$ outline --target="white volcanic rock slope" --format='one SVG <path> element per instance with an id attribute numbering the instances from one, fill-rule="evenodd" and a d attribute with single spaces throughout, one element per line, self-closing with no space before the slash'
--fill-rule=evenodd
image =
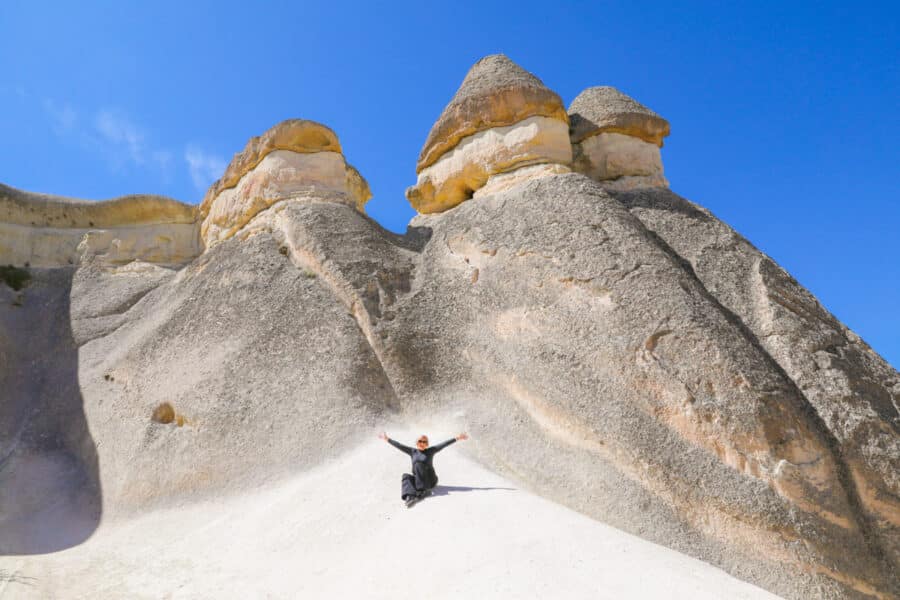
<path id="1" fill-rule="evenodd" d="M 0 598 L 118 598 L 143 599 L 344 598 L 393 599 L 417 592 L 431 598 L 566 598 L 575 599 L 768 600 L 776 597 L 704 563 L 605 525 L 532 494 L 470 460 L 460 442 L 439 454 L 435 461 L 441 481 L 434 496 L 407 510 L 399 500 L 399 475 L 408 468 L 408 458 L 375 437 L 374 429 L 365 439 L 348 439 L 346 448 L 307 473 L 268 486 L 249 486 L 234 495 L 164 508 L 123 522 L 104 525 L 82 546 L 28 560 L 12 557 L 0 559 L 5 579 L 0 579 Z M 387 429 L 394 437 L 408 443 L 421 431 L 429 431 L 436 442 L 447 432 L 432 424 L 414 429 Z"/>

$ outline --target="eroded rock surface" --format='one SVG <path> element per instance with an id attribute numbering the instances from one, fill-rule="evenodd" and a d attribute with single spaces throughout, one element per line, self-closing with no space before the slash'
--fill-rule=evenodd
<path id="1" fill-rule="evenodd" d="M 663 175 L 663 168 L 659 150 L 670 129 L 667 121 L 646 107 L 612 87 L 600 86 L 589 88 L 580 93 L 569 107 L 570 132 L 574 156 L 573 169 L 603 183 L 609 189 L 624 190 L 647 187 L 667 187 L 668 183 Z"/>
<path id="2" fill-rule="evenodd" d="M 670 127 L 668 122 L 650 109 L 611 86 L 597 86 L 586 89 L 577 96 L 568 109 L 571 127 L 572 142 L 579 143 L 590 137 L 603 133 L 618 133 L 638 138 L 659 147 L 663 146 L 663 139 L 670 134 Z"/>
<path id="3" fill-rule="evenodd" d="M 0 280 L 0 555 L 22 555 L 55 552 L 81 543 L 93 533 L 100 520 L 103 504 L 96 444 L 83 410 L 83 393 L 78 381 L 79 349 L 73 335 L 70 319 L 70 291 L 74 268 L 38 269 L 32 267 L 27 285 L 16 292 Z"/>
<path id="4" fill-rule="evenodd" d="M 110 260 L 107 252 L 80 251 L 73 267 L 29 270 L 33 278 L 21 291 L 0 285 L 0 552 L 16 555 L 75 547 L 103 520 L 121 524 L 138 513 L 244 491 L 321 464 L 388 420 L 440 421 L 471 432 L 470 451 L 479 461 L 533 491 L 631 533 L 699 558 L 787 598 L 895 598 L 898 594 L 899 375 L 772 261 L 706 211 L 659 187 L 648 187 L 668 123 L 616 91 L 596 95 L 608 104 L 573 102 L 572 143 L 608 155 L 581 174 L 569 172 L 570 134 L 559 97 L 501 55 L 477 63 L 425 143 L 414 200 L 420 212 L 404 237 L 386 231 L 362 213 L 369 186 L 344 159 L 335 134 L 317 122 L 288 120 L 249 142 L 200 207 L 206 250 L 183 267 L 145 259 Z M 55 207 L 34 224 L 13 221 L 31 210 L 24 194 L 3 222 L 40 229 L 56 222 Z M 610 184 L 625 181 L 642 183 L 629 192 Z"/>
<path id="5" fill-rule="evenodd" d="M 22 553 L 22 526 L 42 523 L 47 511 L 64 500 L 57 487 L 80 493 L 84 485 L 61 486 L 61 468 L 70 478 L 96 476 L 95 489 L 102 489 L 104 519 L 116 520 L 147 509 L 252 486 L 319 462 L 345 442 L 370 430 L 375 417 L 397 402 L 377 357 L 347 307 L 337 300 L 326 278 L 295 266 L 284 233 L 258 231 L 250 239 L 224 241 L 183 270 L 136 269 L 130 272 L 87 265 L 54 284 L 54 294 L 71 300 L 71 309 L 59 312 L 59 323 L 48 322 L 41 338 L 69 344 L 70 366 L 64 369 L 59 351 L 47 348 L 44 361 L 27 361 L 37 350 L 23 353 L 23 328 L 41 318 L 48 305 L 41 301 L 37 282 L 27 287 L 18 307 L 6 301 L 0 307 L 4 343 L 3 398 L 4 453 L 14 458 L 0 476 L 0 506 L 5 509 L 0 528 L 3 552 Z M 302 230 L 304 223 L 325 235 L 328 229 L 317 227 L 322 219 L 343 230 L 341 211 L 356 212 L 345 205 L 317 204 L 308 212 L 294 215 L 293 229 Z M 53 465 L 73 465 L 51 469 L 31 458 L 32 441 L 48 445 Z M 24 502 L 22 480 L 37 490 L 54 492 Z M 159 406 L 172 406 L 171 418 L 160 419 Z M 90 435 L 77 425 L 90 422 Z"/>
<path id="6" fill-rule="evenodd" d="M 108 263 L 121 265 L 136 260 L 167 265 L 182 265 L 201 253 L 196 221 L 196 208 L 162 196 L 134 195 L 103 201 L 88 201 L 22 191 L 0 184 L 0 263 L 19 266 L 52 267 L 75 265 L 86 255 L 99 256 Z"/>
<path id="7" fill-rule="evenodd" d="M 565 108 L 558 95 L 547 88 L 537 77 L 521 68 L 503 54 L 488 56 L 480 60 L 470 69 L 454 97 L 446 107 L 430 131 L 419 157 L 417 172 L 435 163 L 441 156 L 454 147 L 464 138 L 480 131 L 509 125 L 533 116 L 541 116 L 568 122 Z"/>
<path id="8" fill-rule="evenodd" d="M 346 163 L 336 136 L 328 127 L 312 121 L 293 119 L 278 124 L 259 137 L 252 138 L 242 152 L 235 155 L 224 176 L 210 187 L 200 207 L 202 221 L 201 232 L 205 244 L 209 246 L 229 238 L 257 214 L 276 203 L 293 196 L 316 197 L 326 195 L 362 210 L 371 195 L 368 185 L 356 169 Z"/>
<path id="9" fill-rule="evenodd" d="M 417 217 L 414 224 L 433 229 L 420 272 L 432 274 L 400 312 L 403 322 L 395 342 L 419 361 L 415 379 L 407 383 L 417 411 L 450 405 L 463 407 L 478 432 L 479 451 L 485 459 L 532 483 L 543 493 L 642 536 L 695 554 L 787 597 L 863 597 L 889 597 L 895 580 L 867 537 L 865 521 L 848 489 L 842 459 L 828 432 L 799 388 L 712 297 L 675 255 L 600 186 L 579 175 L 562 175 L 529 182 L 504 194 L 485 197 L 439 215 Z M 440 320 L 424 313 L 441 305 Z"/>
<path id="10" fill-rule="evenodd" d="M 846 468 L 847 484 L 854 488 L 855 501 L 861 506 L 875 546 L 900 571 L 900 386 L 900 376 L 881 357 L 823 307 L 813 295 L 763 253 L 711 213 L 667 190 L 644 190 L 614 195 L 678 256 L 690 264 L 693 272 L 715 299 L 738 320 L 796 384 L 827 426 Z"/>
<path id="11" fill-rule="evenodd" d="M 491 183 L 492 177 L 499 177 L 508 182 L 511 173 L 519 181 L 554 173 L 567 172 L 573 156 L 568 134 L 568 121 L 561 99 L 538 79 L 502 55 L 491 55 L 477 62 L 469 71 L 458 90 L 433 127 L 423 147 L 417 167 L 418 182 L 407 190 L 407 197 L 415 209 L 421 213 L 441 212 L 471 198 L 486 186 L 495 190 L 509 185 Z M 536 165 L 548 165 L 542 169 L 530 168 Z"/>

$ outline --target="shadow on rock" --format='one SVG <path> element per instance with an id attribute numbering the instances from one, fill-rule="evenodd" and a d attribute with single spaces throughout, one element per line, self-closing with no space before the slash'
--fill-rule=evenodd
<path id="1" fill-rule="evenodd" d="M 38 578 L 21 575 L 15 572 L 7 572 L 0 569 L 0 583 L 6 584 L 7 583 L 14 583 L 32 587 L 36 584 Z"/>
<path id="2" fill-rule="evenodd" d="M 96 447 L 87 426 L 78 378 L 78 348 L 73 339 L 70 321 L 70 298 L 73 269 L 31 269 L 31 284 L 17 292 L 0 283 L 0 555 L 40 554 L 58 551 L 83 543 L 99 525 L 102 506 Z"/>
<path id="3" fill-rule="evenodd" d="M 515 491 L 516 488 L 502 487 L 481 487 L 459 486 L 447 486 L 439 485 L 432 489 L 432 496 L 443 496 L 458 492 L 481 491 L 502 490 Z"/>

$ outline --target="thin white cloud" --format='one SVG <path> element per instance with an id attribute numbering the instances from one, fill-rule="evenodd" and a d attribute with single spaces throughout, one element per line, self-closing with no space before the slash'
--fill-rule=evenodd
<path id="1" fill-rule="evenodd" d="M 188 145 L 185 150 L 184 158 L 187 163 L 192 180 L 196 188 L 200 191 L 205 191 L 211 183 L 221 176 L 226 167 L 226 163 L 224 159 L 205 152 L 193 145 Z"/>
<path id="2" fill-rule="evenodd" d="M 151 159 L 153 163 L 160 171 L 162 175 L 164 183 L 171 183 L 172 177 L 173 156 L 172 153 L 166 150 L 156 150 L 151 153 Z"/>
<path id="3" fill-rule="evenodd" d="M 54 133 L 61 138 L 65 138 L 105 158 L 113 171 L 118 171 L 129 165 L 156 172 L 161 176 L 163 183 L 168 184 L 172 182 L 174 172 L 178 167 L 175 153 L 164 148 L 158 148 L 148 140 L 147 130 L 130 118 L 120 109 L 109 107 L 104 108 L 85 118 L 68 102 L 46 97 L 40 100 L 40 105 L 49 121 Z M 188 144 L 184 152 L 184 159 L 192 181 L 199 191 L 203 191 L 225 171 L 226 161 L 217 155 L 203 151 L 198 145 Z M 0 92 L 11 91 L 15 94 L 27 95 L 27 90 L 0 86 Z"/>
<path id="4" fill-rule="evenodd" d="M 94 121 L 95 130 L 115 154 L 124 153 L 130 161 L 139 166 L 145 166 L 147 162 L 147 150 L 145 146 L 145 136 L 142 130 L 129 119 L 120 112 L 108 109 L 98 111 Z"/>
<path id="5" fill-rule="evenodd" d="M 44 110 L 50 118 L 54 132 L 58 135 L 65 135 L 73 131 L 77 123 L 78 117 L 77 113 L 73 107 L 67 103 L 60 104 L 49 98 L 44 98 L 41 103 Z"/>

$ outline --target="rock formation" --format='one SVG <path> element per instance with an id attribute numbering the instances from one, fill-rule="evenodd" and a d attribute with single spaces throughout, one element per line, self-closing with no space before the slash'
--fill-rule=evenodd
<path id="1" fill-rule="evenodd" d="M 167 265 L 181 265 L 196 257 L 201 250 L 195 224 L 196 208 L 165 197 L 149 195 L 131 195 L 101 202 L 96 202 L 25 192 L 0 184 L 0 263 L 19 266 L 54 267 L 77 264 L 83 254 L 96 255 L 113 264 L 123 264 L 136 260 Z"/>
<path id="2" fill-rule="evenodd" d="M 571 128 L 559 97 L 502 55 L 477 62 L 427 138 L 409 198 L 419 212 L 404 237 L 386 231 L 361 212 L 369 188 L 344 159 L 335 133 L 313 121 L 286 121 L 250 142 L 206 195 L 194 227 L 206 244 L 203 253 L 181 268 L 139 260 L 122 265 L 85 252 L 70 266 L 29 270 L 33 281 L 20 292 L 0 285 L 0 432 L 0 516 L 0 553 L 47 552 L 79 543 L 99 520 L 122 521 L 137 512 L 260 485 L 320 463 L 388 418 L 449 423 L 472 433 L 471 450 L 478 461 L 540 494 L 636 535 L 699 558 L 787 598 L 892 598 L 898 595 L 899 375 L 788 275 L 713 215 L 667 190 L 658 153 L 669 124 L 613 88 L 589 88 L 570 107 Z M 38 202 L 32 214 L 53 213 Z M 41 337 L 27 337 L 42 322 Z"/>
<path id="3" fill-rule="evenodd" d="M 407 190 L 407 197 L 417 211 L 424 213 L 437 212 L 451 208 L 472 197 L 500 191 L 529 179 L 549 174 L 569 172 L 572 154 L 567 132 L 568 119 L 561 99 L 538 79 L 502 55 L 492 55 L 479 60 L 469 71 L 458 90 L 433 127 L 420 154 L 417 166 L 417 184 Z"/>
<path id="4" fill-rule="evenodd" d="M 345 161 L 336 135 L 328 127 L 312 121 L 293 119 L 278 124 L 260 136 L 251 139 L 243 151 L 235 155 L 222 178 L 211 186 L 200 207 L 202 238 L 207 245 L 212 245 L 230 237 L 258 213 L 288 197 L 328 197 L 341 200 L 361 211 L 371 195 L 368 185 L 356 170 Z"/>
<path id="5" fill-rule="evenodd" d="M 714 299 L 777 364 L 796 385 L 822 421 L 830 443 L 842 460 L 842 475 L 863 515 L 862 526 L 871 534 L 877 552 L 883 553 L 900 573 L 900 412 L 900 377 L 890 365 L 828 311 L 792 277 L 759 250 L 708 211 L 662 188 L 613 193 L 615 197 L 667 246 L 673 255 L 683 259 Z"/>
<path id="6" fill-rule="evenodd" d="M 663 176 L 663 169 L 659 149 L 663 144 L 663 138 L 669 135 L 669 123 L 649 109 L 612 87 L 591 87 L 579 94 L 569 107 L 570 131 L 574 155 L 574 170 L 603 183 L 608 189 L 629 189 L 641 187 L 667 187 L 668 183 Z"/>

